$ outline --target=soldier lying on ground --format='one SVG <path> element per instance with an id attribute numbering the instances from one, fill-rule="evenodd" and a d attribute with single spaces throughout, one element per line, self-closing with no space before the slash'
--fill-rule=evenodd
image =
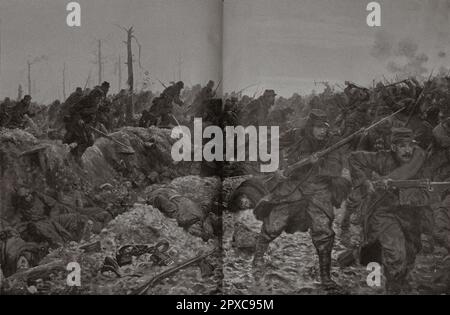
<path id="1" fill-rule="evenodd" d="M 200 205 L 188 198 L 182 195 L 174 189 L 167 185 L 152 191 L 147 198 L 147 203 L 158 209 L 169 217 L 177 220 L 179 226 L 183 227 L 189 233 L 207 240 L 215 236 L 215 226 L 217 224 L 211 215 L 205 212 Z"/>
<path id="2" fill-rule="evenodd" d="M 17 231 L 13 228 L 4 220 L 0 218 L 0 262 L 1 270 L 6 278 L 20 270 L 29 268 L 37 265 L 41 259 L 47 254 L 47 248 L 45 244 L 39 244 L 32 242 L 27 242 L 22 239 Z"/>
<path id="3" fill-rule="evenodd" d="M 13 203 L 16 209 L 21 216 L 21 223 L 18 229 L 23 239 L 31 242 L 45 242 L 54 248 L 58 247 L 69 241 L 75 241 L 79 242 L 81 239 L 89 237 L 89 233 L 88 229 L 92 227 L 93 223 L 88 216 L 77 213 L 72 209 L 58 202 L 54 199 L 46 195 L 36 192 L 32 192 L 25 188 L 19 188 L 18 193 L 14 196 Z"/>

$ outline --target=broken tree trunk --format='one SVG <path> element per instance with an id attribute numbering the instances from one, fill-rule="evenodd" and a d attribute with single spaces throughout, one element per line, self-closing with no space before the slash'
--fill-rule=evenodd
<path id="1" fill-rule="evenodd" d="M 133 121 L 134 116 L 133 95 L 134 86 L 133 65 L 132 45 L 133 31 L 133 27 L 130 27 L 127 31 L 127 39 L 126 43 L 127 47 L 127 57 L 128 75 L 129 97 L 127 108 L 126 118 L 129 123 Z"/>

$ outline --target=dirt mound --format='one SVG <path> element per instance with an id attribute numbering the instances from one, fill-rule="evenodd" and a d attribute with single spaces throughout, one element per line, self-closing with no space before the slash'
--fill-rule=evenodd
<path id="1" fill-rule="evenodd" d="M 0 129 L 0 178 L 2 186 L 0 215 L 10 221 L 14 219 L 15 214 L 11 201 L 16 189 L 22 186 L 51 196 L 57 200 L 61 200 L 65 194 L 71 195 L 76 192 L 91 199 L 98 193 L 99 187 L 107 183 L 116 186 L 128 181 L 135 188 L 144 187 L 155 181 L 168 181 L 191 170 L 185 165 L 174 165 L 170 156 L 170 152 L 173 141 L 170 136 L 170 130 L 154 128 L 147 129 L 127 127 L 111 135 L 112 138 L 130 147 L 135 154 L 129 154 L 130 150 L 106 138 L 98 138 L 93 146 L 86 151 L 82 158 L 82 167 L 72 158 L 69 147 L 59 141 L 45 140 L 39 140 L 29 133 L 22 130 Z"/>

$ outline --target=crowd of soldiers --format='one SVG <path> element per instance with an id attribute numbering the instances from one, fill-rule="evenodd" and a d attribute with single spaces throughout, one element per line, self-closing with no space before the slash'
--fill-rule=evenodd
<path id="1" fill-rule="evenodd" d="M 257 241 L 254 264 L 256 278 L 264 269 L 264 256 L 271 242 L 283 232 L 309 231 L 318 255 L 321 282 L 327 288 L 338 288 L 331 276 L 332 252 L 335 241 L 335 233 L 332 228 L 335 217 L 334 209 L 344 207 L 343 219 L 340 223 L 342 243 L 352 249 L 356 246 L 360 262 L 378 262 L 383 265 L 387 282 L 386 287 L 389 293 L 409 291 L 408 277 L 425 238 L 432 244 L 450 250 L 450 138 L 450 77 L 438 76 L 420 83 L 414 78 L 392 83 L 379 83 L 368 89 L 347 81 L 343 92 L 338 93 L 328 85 L 323 93 L 302 97 L 296 93 L 291 99 L 277 98 L 274 90 L 268 89 L 258 98 L 233 93 L 221 99 L 216 97 L 217 85 L 211 80 L 191 98 L 192 103 L 186 107 L 182 99 L 184 84 L 181 80 L 170 85 L 157 97 L 146 96 L 140 118 L 127 122 L 126 108 L 130 101 L 130 94 L 124 90 L 115 96 L 108 96 L 109 85 L 108 81 L 90 90 L 76 89 L 64 103 L 55 102 L 48 108 L 49 126 L 53 130 L 65 130 L 63 139 L 71 148 L 72 154 L 79 160 L 87 148 L 93 145 L 96 135 L 108 133 L 127 124 L 147 128 L 153 126 L 170 128 L 180 123 L 192 122 L 193 117 L 202 117 L 206 123 L 224 126 L 235 125 L 281 125 L 283 134 L 280 140 L 283 157 L 283 167 L 261 186 L 271 185 L 266 194 L 255 206 L 255 216 L 264 223 Z M 31 97 L 27 95 L 15 105 L 7 98 L 0 106 L 0 127 L 21 128 L 37 113 L 30 110 Z M 358 244 L 350 244 L 351 221 L 361 227 L 363 231 Z"/>
<path id="2" fill-rule="evenodd" d="M 321 284 L 327 289 L 339 289 L 330 274 L 335 234 L 332 227 L 335 219 L 335 210 L 343 206 L 344 214 L 341 223 L 341 240 L 363 264 L 378 262 L 384 267 L 387 292 L 393 294 L 410 292 L 409 276 L 415 264 L 416 255 L 421 251 L 424 244 L 431 245 L 431 252 L 435 244 L 448 251 L 450 247 L 450 189 L 450 162 L 449 158 L 450 116 L 449 107 L 450 77 L 436 77 L 427 81 L 422 85 L 413 78 L 392 84 L 380 83 L 370 90 L 347 81 L 343 94 L 326 91 L 322 95 L 313 97 L 310 102 L 310 112 L 305 124 L 298 128 L 291 128 L 281 137 L 284 165 L 280 171 L 267 180 L 245 183 L 238 188 L 252 185 L 265 192 L 255 202 L 255 217 L 263 222 L 261 233 L 258 238 L 253 263 L 257 280 L 264 271 L 264 256 L 271 242 L 283 232 L 291 233 L 309 231 L 318 255 Z M 350 232 L 351 220 L 363 230 L 356 245 L 352 242 Z M 329 113 L 334 110 L 339 107 L 340 115 L 334 121 Z M 261 122 L 254 110 L 249 118 Z M 260 117 L 267 115 L 263 109 Z"/>

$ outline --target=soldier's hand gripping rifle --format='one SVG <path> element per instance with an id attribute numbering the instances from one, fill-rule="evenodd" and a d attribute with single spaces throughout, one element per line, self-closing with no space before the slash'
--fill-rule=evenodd
<path id="1" fill-rule="evenodd" d="M 402 108 L 394 113 L 382 119 L 377 122 L 366 128 L 363 128 L 351 135 L 345 138 L 320 152 L 317 152 L 308 157 L 301 160 L 287 167 L 288 168 L 284 171 L 284 175 L 288 177 L 292 175 L 296 170 L 303 167 L 307 165 L 313 164 L 323 157 L 336 150 L 340 148 L 350 142 L 356 137 L 361 134 L 367 133 L 367 132 L 386 121 L 404 110 L 406 108 Z"/>

